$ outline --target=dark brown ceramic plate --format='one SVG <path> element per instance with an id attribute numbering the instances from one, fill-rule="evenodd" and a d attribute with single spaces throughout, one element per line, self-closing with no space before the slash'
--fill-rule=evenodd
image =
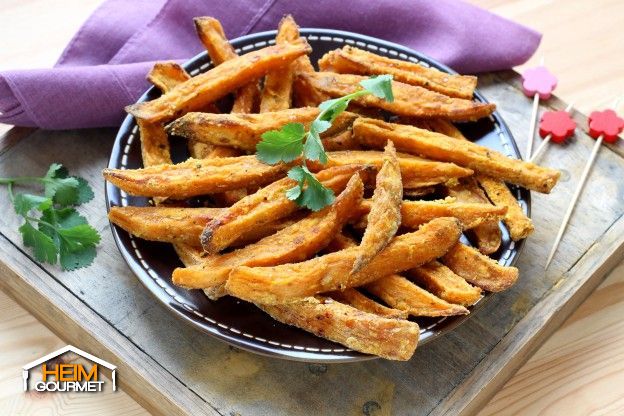
<path id="1" fill-rule="evenodd" d="M 200 290 L 188 291 L 173 285 L 170 278 L 173 269 L 182 265 L 171 246 L 167 244 L 144 241 L 130 235 L 119 227 L 112 226 L 114 238 L 122 255 L 132 270 L 151 292 L 168 308 L 201 330 L 235 346 L 254 352 L 275 357 L 313 362 L 345 362 L 369 359 L 374 357 L 351 350 L 298 329 L 277 322 L 251 304 L 229 297 L 214 301 L 208 300 Z M 455 72 L 431 59 L 405 47 L 378 39 L 347 32 L 322 29 L 302 29 L 301 34 L 305 36 L 313 49 L 312 58 L 313 63 L 328 51 L 348 44 L 393 58 L 406 60 L 437 68 L 446 72 Z M 498 112 L 489 118 L 462 125 L 461 129 L 469 139 L 516 158 L 521 157 L 512 136 Z M 136 123 L 129 115 L 123 123 L 116 138 L 108 168 L 141 168 L 141 155 Z M 421 326 L 420 347 L 452 329 L 471 316 L 466 316 L 416 320 Z M 249 35 L 233 40 L 232 43 L 240 54 L 261 48 L 274 42 L 275 30 Z M 145 206 L 149 201 L 145 198 L 129 196 L 107 182 L 106 187 L 107 207 L 132 205 Z M 503 240 L 500 250 L 492 256 L 502 264 L 511 266 L 517 258 L 522 242 L 516 243 L 510 240 L 507 232 L 503 226 Z M 207 70 L 212 66 L 206 53 L 202 53 L 184 65 L 192 76 Z M 530 193 L 524 189 L 512 188 L 527 215 L 530 207 Z M 181 161 L 189 156 L 184 145 L 172 148 L 173 161 Z M 156 88 L 151 88 L 138 101 L 152 100 L 160 94 Z M 491 295 L 487 295 L 471 308 L 472 315 Z M 477 92 L 474 99 L 485 102 L 485 98 Z"/>

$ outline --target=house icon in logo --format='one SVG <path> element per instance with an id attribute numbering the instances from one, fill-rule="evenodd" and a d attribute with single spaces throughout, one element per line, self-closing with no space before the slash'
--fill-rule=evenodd
<path id="1" fill-rule="evenodd" d="M 64 354 L 68 352 L 72 352 L 88 360 L 108 369 L 112 371 L 112 390 L 116 391 L 116 367 L 110 363 L 71 345 L 68 345 L 47 355 L 27 364 L 23 368 L 23 387 L 24 391 L 28 391 L 28 379 L 30 370 L 37 366 L 42 365 L 48 361 Z"/>

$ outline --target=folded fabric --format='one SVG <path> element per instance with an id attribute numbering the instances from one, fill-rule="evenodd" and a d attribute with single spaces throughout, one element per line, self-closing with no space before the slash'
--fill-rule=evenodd
<path id="1" fill-rule="evenodd" d="M 311 2 L 279 0 L 209 1 L 159 0 L 106 0 L 89 18 L 68 45 L 53 69 L 0 71 L 0 123 L 51 129 L 62 129 L 113 126 L 119 125 L 124 116 L 123 107 L 133 102 L 149 87 L 144 77 L 155 60 L 185 60 L 204 50 L 194 32 L 193 17 L 210 15 L 220 20 L 230 38 L 260 31 L 275 29 L 282 16 L 290 12 L 302 27 L 330 28 L 351 31 L 399 43 L 420 51 L 464 73 L 472 73 L 504 69 L 523 63 L 535 52 L 541 37 L 539 33 L 468 4 L 452 0 L 407 0 L 350 0 L 348 4 L 327 0 L 316 0 Z"/>

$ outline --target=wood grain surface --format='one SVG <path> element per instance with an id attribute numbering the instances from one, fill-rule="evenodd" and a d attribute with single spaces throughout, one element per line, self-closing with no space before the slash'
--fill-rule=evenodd
<path id="1" fill-rule="evenodd" d="M 624 2 L 616 0 L 467 0 L 471 3 L 535 29 L 544 35 L 538 51 L 526 64 L 516 68 L 520 71 L 525 68 L 538 65 L 541 59 L 545 59 L 545 65 L 560 79 L 555 94 L 566 101 L 574 103 L 576 108 L 585 114 L 597 108 L 611 106 L 614 100 L 624 96 L 624 58 L 622 52 L 624 48 L 624 37 L 620 34 L 624 23 Z"/>
<path id="2" fill-rule="evenodd" d="M 623 348 L 620 340 L 624 333 L 613 321 L 624 312 L 624 265 L 619 265 L 606 280 L 564 324 L 509 381 L 479 415 L 541 414 L 552 415 L 623 414 L 624 390 L 621 386 L 624 373 Z M 624 2 L 617 0 L 538 0 L 534 1 L 510 0 L 469 0 L 469 2 L 540 31 L 545 35 L 536 54 L 518 70 L 537 65 L 543 56 L 546 65 L 560 78 L 555 94 L 566 101 L 575 103 L 575 107 L 585 114 L 619 100 L 618 111 L 620 115 L 624 114 L 624 54 L 624 37 L 617 35 L 605 37 L 606 33 L 618 33 L 618 28 L 624 27 Z"/>
<path id="3" fill-rule="evenodd" d="M 546 274 L 541 266 L 545 260 L 544 246 L 549 242 L 575 182 L 571 180 L 583 167 L 582 157 L 593 143 L 581 130 L 573 147 L 552 149 L 543 161 L 564 171 L 564 178 L 551 196 L 533 195 L 533 218 L 538 232 L 528 240 L 517 265 L 523 273 L 514 288 L 493 297 L 471 319 L 441 339 L 419 349 L 409 364 L 377 360 L 346 365 L 316 366 L 267 358 L 234 349 L 180 322 L 152 298 L 123 262 L 113 242 L 105 214 L 101 169 L 106 165 L 115 129 L 94 129 L 51 132 L 38 130 L 6 149 L 0 156 L 0 176 L 33 175 L 55 160 L 88 180 L 94 187 L 95 199 L 79 209 L 104 236 L 93 267 L 61 274 L 56 266 L 37 265 L 22 252 L 16 215 L 1 218 L 0 269 L 6 276 L 0 285 L 66 340 L 119 366 L 119 384 L 151 411 L 163 414 L 204 414 L 237 412 L 243 414 L 356 414 L 373 405 L 388 413 L 439 414 L 447 409 L 451 414 L 474 411 L 533 351 L 541 341 L 599 281 L 616 254 L 610 251 L 624 243 L 624 205 L 608 196 L 624 194 L 624 185 L 618 178 L 624 175 L 622 156 L 605 146 L 591 175 L 596 187 L 610 191 L 582 198 L 570 228 L 576 231 L 565 236 L 562 251 Z M 500 104 L 500 111 L 522 144 L 520 133 L 527 128 L 530 103 L 519 91 L 519 79 L 513 71 L 482 75 L 479 79 L 483 95 Z M 9 201 L 0 198 L 0 210 L 10 211 Z M 565 104 L 556 99 L 549 103 L 561 109 Z M 573 113 L 581 125 L 585 122 L 583 114 Z"/>
<path id="4" fill-rule="evenodd" d="M 529 360 L 513 377 L 480 414 L 482 416 L 510 414 L 571 415 L 607 414 L 620 415 L 624 413 L 624 347 L 624 266 L 620 264 L 599 287 L 574 313 L 562 326 Z"/>
<path id="5" fill-rule="evenodd" d="M 29 392 L 25 394 L 22 390 L 22 366 L 26 363 L 34 360 L 66 345 L 66 342 L 56 336 L 47 328 L 42 325 L 30 314 L 4 293 L 0 293 L 0 335 L 0 364 L 0 408 L 4 414 L 13 415 L 62 415 L 80 412 L 86 414 L 124 415 L 128 416 L 145 414 L 147 412 L 123 391 L 112 393 L 108 388 L 102 393 L 72 393 L 62 394 Z M 70 362 L 83 362 L 80 360 L 73 360 Z"/>
<path id="6" fill-rule="evenodd" d="M 538 411 L 556 413 L 584 414 L 583 410 L 594 410 L 599 413 L 621 413 L 622 390 L 617 387 L 622 368 L 610 360 L 623 355 L 613 335 L 617 327 L 610 325 L 621 311 L 624 298 L 621 283 L 624 272 L 621 267 L 614 271 L 608 281 L 620 282 L 600 296 L 598 291 L 586 302 L 593 307 L 581 307 L 565 325 L 507 385 L 485 410 L 483 414 L 507 414 Z M 561 0 L 542 2 L 501 1 L 476 1 L 514 19 L 522 21 L 545 32 L 545 40 L 558 39 L 552 50 L 559 48 L 562 52 L 546 56 L 548 65 L 560 75 L 561 84 L 558 93 L 566 98 L 575 98 L 566 94 L 582 93 L 582 109 L 609 102 L 623 89 L 615 71 L 621 71 L 624 59 L 621 55 L 610 53 L 611 47 L 618 48 L 617 38 L 602 39 L 606 46 L 596 49 L 592 41 L 604 27 L 603 22 L 623 22 L 622 2 L 605 2 L 598 13 L 587 13 L 587 7 L 596 3 L 588 1 L 565 2 Z M 14 36 L 5 35 L 4 39 L 15 39 L 14 33 L 23 33 L 31 39 L 2 49 L 2 68 L 50 65 L 80 23 L 95 6 L 97 1 L 53 2 L 28 0 L 7 2 L 0 14 L 0 31 Z M 4 331 L 5 326 L 1 326 L 0 346 L 2 354 L 12 354 L 12 360 L 19 364 L 29 361 L 39 348 L 49 347 L 46 351 L 53 350 L 61 342 L 29 315 L 24 315 L 21 319 L 37 337 L 27 338 Z M 136 414 L 143 410 L 137 405 L 124 408 L 118 396 L 110 397 L 98 397 L 98 405 L 88 402 L 101 414 Z M 12 381 L 1 372 L 0 404 L 23 402 L 16 404 L 28 414 L 32 399 L 23 395 L 16 399 L 11 393 Z M 600 70 L 614 71 L 598 82 L 593 71 L 584 70 L 576 64 L 586 59 L 609 62 Z M 63 411 L 67 413 L 82 413 L 85 405 L 76 398 L 63 398 Z M 545 24 L 546 12 L 559 15 L 567 24 L 557 26 Z M 382 413 L 371 413 L 377 408 L 372 404 L 365 408 L 366 401 L 359 409 L 351 409 L 356 413 L 384 414 L 389 412 L 388 408 L 381 409 Z M 56 35 L 53 39 L 47 37 L 45 43 L 35 41 L 50 31 L 53 25 Z M 394 393 L 388 385 L 379 391 L 380 399 Z M 12 302 L 0 294 L 1 304 L 16 309 Z M 22 29 L 25 23 L 15 17 L 29 17 L 27 32 Z M 577 322 L 583 325 L 582 330 L 565 330 Z M 556 65 L 571 69 L 564 78 Z M 599 347 L 587 335 L 602 340 L 615 340 L 602 342 Z M 227 366 L 241 370 L 240 360 Z M 0 318 L 2 324 L 13 321 L 3 314 Z M 541 388 L 535 388 L 547 375 L 551 375 Z M 562 6 L 555 14 L 551 8 L 555 4 Z M 584 21 L 570 29 L 575 21 L 575 17 Z M 523 308 L 521 301 L 515 308 Z M 322 369 L 308 369 L 313 373 Z M 570 53 L 571 44 L 576 53 Z M 601 82 L 610 84 L 601 88 Z M 462 341 L 453 337 L 453 343 Z M 45 8 L 46 13 L 36 13 Z M 613 312 L 605 316 L 605 311 Z"/>

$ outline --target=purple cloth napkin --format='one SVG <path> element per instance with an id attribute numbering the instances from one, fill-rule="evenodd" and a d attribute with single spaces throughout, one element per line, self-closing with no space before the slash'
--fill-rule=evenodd
<path id="1" fill-rule="evenodd" d="M 456 0 L 353 0 L 343 3 L 333 0 L 295 1 L 281 0 L 223 0 L 201 1 L 167 0 L 106 0 L 85 23 L 66 48 L 55 67 L 51 69 L 0 71 L 0 123 L 56 129 L 118 126 L 124 116 L 123 107 L 134 102 L 149 86 L 144 77 L 156 60 L 185 60 L 204 50 L 194 34 L 193 17 L 209 15 L 218 18 L 222 23 L 228 36 L 232 38 L 255 32 L 274 29 L 284 14 L 291 12 L 301 27 L 330 28 L 357 32 L 402 44 L 429 55 L 463 73 L 471 73 L 503 69 L 524 63 L 535 52 L 541 37 L 539 33 L 478 8 Z"/>

